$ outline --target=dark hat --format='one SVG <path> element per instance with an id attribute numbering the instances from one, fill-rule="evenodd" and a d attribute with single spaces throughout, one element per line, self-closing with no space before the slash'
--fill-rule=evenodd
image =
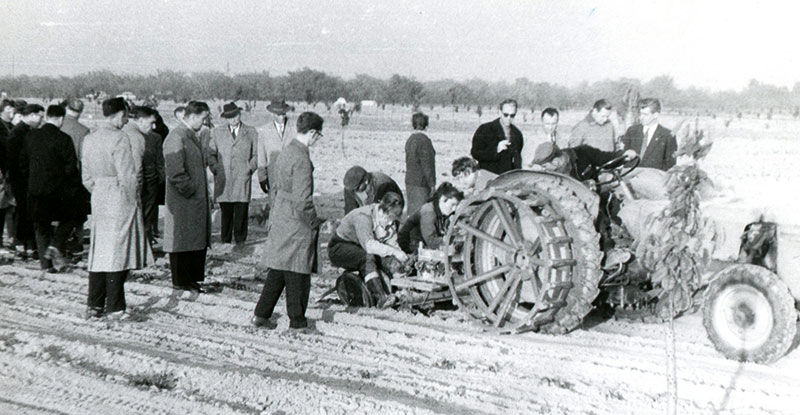
<path id="1" fill-rule="evenodd" d="M 279 102 L 272 102 L 265 107 L 268 111 L 278 115 L 284 115 L 293 108 L 287 104 L 284 99 Z"/>
<path id="2" fill-rule="evenodd" d="M 562 153 L 558 146 L 549 141 L 541 144 L 536 147 L 533 160 L 533 164 L 538 164 L 540 165 L 548 162 L 559 156 Z"/>
<path id="3" fill-rule="evenodd" d="M 356 191 L 361 185 L 365 181 L 369 178 L 368 172 L 362 167 L 357 165 L 350 168 L 346 173 L 344 177 L 343 183 L 345 188 L 351 190 Z"/>
<path id="4" fill-rule="evenodd" d="M 219 115 L 223 118 L 233 118 L 241 112 L 241 108 L 237 106 L 234 102 L 229 102 L 231 103 L 224 104 L 222 108 L 222 113 Z"/>

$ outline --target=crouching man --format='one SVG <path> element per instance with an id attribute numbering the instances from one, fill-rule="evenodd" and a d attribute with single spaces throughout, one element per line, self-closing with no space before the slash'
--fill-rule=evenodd
<path id="1" fill-rule="evenodd" d="M 404 202 L 399 194 L 392 192 L 386 192 L 378 203 L 369 204 L 353 210 L 343 218 L 328 245 L 329 257 L 333 265 L 349 271 L 356 271 L 365 281 L 368 289 L 378 306 L 382 308 L 392 306 L 397 298 L 390 294 L 378 271 L 389 268 L 393 259 L 405 263 L 408 259 L 407 255 L 399 246 L 397 240 L 397 223 L 403 212 Z"/>

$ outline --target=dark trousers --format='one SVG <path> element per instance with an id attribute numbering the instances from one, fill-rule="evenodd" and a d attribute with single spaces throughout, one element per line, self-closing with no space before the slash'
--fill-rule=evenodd
<path id="1" fill-rule="evenodd" d="M 118 311 L 124 311 L 126 308 L 124 289 L 124 284 L 129 272 L 128 270 L 116 272 L 89 272 L 88 299 L 87 305 L 91 308 L 101 310 L 104 308 L 106 313 L 110 313 Z"/>
<path id="2" fill-rule="evenodd" d="M 45 254 L 48 247 L 53 245 L 62 256 L 65 252 L 67 241 L 75 226 L 75 222 L 71 221 L 59 221 L 54 231 L 53 227 L 49 221 L 41 221 L 34 224 L 37 247 L 39 252 L 40 264 L 42 269 L 48 269 L 53 266 L 51 260 L 45 258 Z"/>
<path id="3" fill-rule="evenodd" d="M 34 249 L 35 239 L 35 233 L 33 224 L 30 220 L 27 213 L 27 204 L 18 200 L 16 209 L 15 210 L 15 235 L 16 245 L 22 245 L 26 249 Z"/>
<path id="4" fill-rule="evenodd" d="M 233 235 L 235 242 L 240 243 L 245 241 L 247 237 L 248 225 L 249 202 L 219 202 L 221 214 L 221 239 L 223 243 L 230 243 Z"/>
<path id="5" fill-rule="evenodd" d="M 255 309 L 254 314 L 256 316 L 269 319 L 272 315 L 275 307 L 285 287 L 286 291 L 286 306 L 291 328 L 300 328 L 307 327 L 307 321 L 305 314 L 308 305 L 310 286 L 310 274 L 302 274 L 289 271 L 277 270 L 270 269 L 260 297 Z"/>
<path id="6" fill-rule="evenodd" d="M 12 205 L 7 207 L 0 210 L 0 242 L 4 241 L 2 237 L 4 227 L 6 229 L 10 243 L 13 246 L 15 230 L 14 219 L 13 221 L 14 211 L 14 206 Z M 4 246 L 7 244 L 3 244 Z"/>
<path id="7" fill-rule="evenodd" d="M 366 251 L 358 244 L 345 240 L 334 234 L 328 245 L 328 254 L 332 265 L 343 268 L 348 271 L 358 271 L 362 278 L 377 269 L 376 259 L 374 255 L 368 255 Z"/>
<path id="8" fill-rule="evenodd" d="M 150 242 L 157 235 L 158 207 L 157 201 L 158 191 L 158 183 L 152 184 L 147 184 L 143 187 L 141 199 L 142 204 L 143 216 L 146 236 Z"/>
<path id="9" fill-rule="evenodd" d="M 173 286 L 186 287 L 193 283 L 198 283 L 204 280 L 205 276 L 205 271 L 206 249 L 202 250 L 172 253 L 169 253 L 169 258 Z"/>

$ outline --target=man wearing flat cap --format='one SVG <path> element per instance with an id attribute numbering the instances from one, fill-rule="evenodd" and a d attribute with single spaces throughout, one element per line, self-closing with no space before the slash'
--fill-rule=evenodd
<path id="1" fill-rule="evenodd" d="M 368 172 L 362 167 L 357 165 L 350 168 L 346 173 L 343 180 L 344 190 L 345 214 L 349 213 L 353 209 L 380 201 L 383 195 L 388 192 L 393 192 L 399 195 L 403 195 L 397 183 L 390 177 L 384 173 L 378 171 L 372 172 Z"/>
<path id="2" fill-rule="evenodd" d="M 269 181 L 270 173 L 272 173 L 275 160 L 282 149 L 290 140 L 289 134 L 286 130 L 286 126 L 288 122 L 288 112 L 293 109 L 284 100 L 271 102 L 266 108 L 272 115 L 272 122 L 267 124 L 266 129 L 258 141 L 257 156 L 257 170 L 259 183 L 262 191 L 270 193 L 270 204 L 274 195 L 274 191 L 270 191 Z"/>
<path id="3" fill-rule="evenodd" d="M 253 174 L 257 167 L 257 153 L 258 133 L 254 127 L 241 123 L 241 109 L 233 101 L 224 105 L 220 116 L 226 121 L 225 125 L 216 126 L 212 131 L 209 146 L 209 167 L 214 175 L 214 196 L 220 207 L 221 213 L 221 239 L 223 243 L 231 243 L 233 237 L 237 245 L 243 244 L 247 237 L 248 225 L 248 212 L 251 195 L 251 182 Z"/>
<path id="4" fill-rule="evenodd" d="M 541 170 L 559 173 L 571 176 L 577 180 L 582 181 L 595 178 L 597 168 L 614 159 L 624 155 L 628 161 L 635 157 L 636 153 L 631 150 L 621 150 L 609 152 L 599 150 L 587 145 L 581 145 L 573 148 L 561 149 L 555 144 L 551 142 L 546 142 L 539 145 L 535 151 L 532 163 L 534 170 Z"/>

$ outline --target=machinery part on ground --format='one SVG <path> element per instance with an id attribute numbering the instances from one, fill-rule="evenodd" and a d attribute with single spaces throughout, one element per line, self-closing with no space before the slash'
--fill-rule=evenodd
<path id="1" fill-rule="evenodd" d="M 563 175 L 526 172 L 514 175 L 511 180 L 502 176 L 490 184 L 489 188 L 464 201 L 455 214 L 444 240 L 450 247 L 446 269 L 454 302 L 474 315 L 487 320 L 494 327 L 504 332 L 535 330 L 547 333 L 560 334 L 576 328 L 591 309 L 602 273 L 600 266 L 602 255 L 599 249 L 599 237 L 594 227 L 594 213 L 590 212 L 589 206 L 597 206 L 578 195 L 584 188 L 580 182 Z"/>
<path id="2" fill-rule="evenodd" d="M 726 268 L 719 273 L 704 292 L 703 322 L 709 337 L 716 348 L 729 359 L 762 363 L 771 363 L 785 355 L 795 337 L 798 314 L 792 297 L 787 286 L 777 275 L 765 268 L 750 264 L 736 264 Z"/>
<path id="3" fill-rule="evenodd" d="M 345 305 L 356 307 L 371 307 L 375 306 L 374 300 L 365 283 L 358 275 L 350 272 L 345 272 L 336 279 L 336 291 L 339 298 Z"/>

